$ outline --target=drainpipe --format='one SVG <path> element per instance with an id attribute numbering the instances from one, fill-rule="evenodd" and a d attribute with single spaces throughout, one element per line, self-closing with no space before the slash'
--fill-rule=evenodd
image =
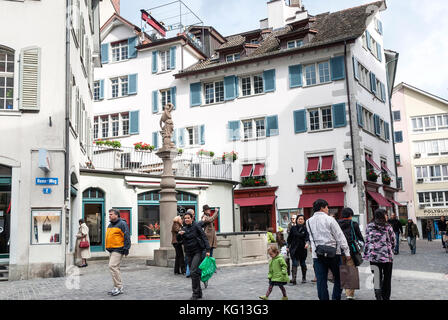
<path id="1" fill-rule="evenodd" d="M 235 213 L 234 196 L 234 192 L 237 185 L 235 183 L 232 188 L 232 204 L 233 220 L 232 218 L 233 222 L 233 232 L 236 232 L 235 227 Z"/>

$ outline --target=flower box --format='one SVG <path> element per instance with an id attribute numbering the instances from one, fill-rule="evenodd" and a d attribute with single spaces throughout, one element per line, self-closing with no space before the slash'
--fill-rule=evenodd
<path id="1" fill-rule="evenodd" d="M 377 182 L 379 176 L 373 171 L 375 170 L 367 170 L 366 174 L 367 178 L 368 181 L 373 182 Z"/>
<path id="2" fill-rule="evenodd" d="M 121 143 L 118 141 L 113 141 L 105 140 L 107 141 L 99 140 L 98 140 L 93 143 L 97 146 L 103 146 L 110 147 L 114 149 L 118 149 L 121 148 Z"/>
<path id="3" fill-rule="evenodd" d="M 392 181 L 391 177 L 388 175 L 384 173 L 382 175 L 382 181 L 384 185 L 390 186 Z"/>
<path id="4" fill-rule="evenodd" d="M 153 152 L 151 151 L 155 150 L 155 147 L 148 144 L 141 142 L 137 142 L 139 143 L 135 143 L 134 146 L 135 150 L 139 150 L 148 151 Z"/>
<path id="5" fill-rule="evenodd" d="M 203 149 L 202 149 L 198 151 L 197 155 L 200 156 L 212 157 L 216 154 L 214 152 L 205 150 Z"/>
<path id="6" fill-rule="evenodd" d="M 336 181 L 337 180 L 337 176 L 333 170 L 329 171 L 319 172 L 321 171 L 307 173 L 306 179 L 306 183 L 328 182 Z"/>
<path id="7" fill-rule="evenodd" d="M 267 185 L 267 181 L 265 177 L 249 177 L 247 178 L 243 178 L 241 184 L 244 187 L 260 187 L 265 186 Z"/>
<path id="8" fill-rule="evenodd" d="M 237 153 L 233 151 L 229 153 L 224 153 L 222 156 L 222 160 L 223 162 L 227 161 L 231 161 L 233 162 L 237 160 L 238 158 Z"/>

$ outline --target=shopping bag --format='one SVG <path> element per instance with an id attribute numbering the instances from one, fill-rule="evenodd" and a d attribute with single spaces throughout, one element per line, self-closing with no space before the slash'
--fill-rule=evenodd
<path id="1" fill-rule="evenodd" d="M 216 263 L 215 258 L 207 256 L 202 262 L 199 267 L 201 271 L 201 281 L 204 282 L 208 281 L 213 275 L 216 269 Z"/>
<path id="2" fill-rule="evenodd" d="M 346 289 L 360 289 L 359 277 L 359 273 L 357 268 L 354 266 L 349 266 L 345 264 L 340 266 L 340 276 L 341 288 Z"/>

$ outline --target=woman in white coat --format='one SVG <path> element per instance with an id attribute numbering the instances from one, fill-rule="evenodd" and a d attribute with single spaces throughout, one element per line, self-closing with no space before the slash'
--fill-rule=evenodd
<path id="1" fill-rule="evenodd" d="M 90 246 L 89 234 L 89 229 L 83 219 L 79 219 L 79 225 L 80 225 L 78 234 L 76 235 L 77 239 L 76 246 L 77 255 L 76 256 L 77 258 L 82 260 L 81 265 L 78 267 L 83 268 L 88 266 L 87 261 L 87 259 L 91 258 Z M 81 241 L 88 241 L 89 245 L 87 248 L 80 248 L 80 245 Z"/>

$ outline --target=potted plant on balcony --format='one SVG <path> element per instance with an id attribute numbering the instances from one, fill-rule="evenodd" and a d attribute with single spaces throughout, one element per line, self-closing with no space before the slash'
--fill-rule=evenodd
<path id="1" fill-rule="evenodd" d="M 235 162 L 238 158 L 238 154 L 235 152 L 233 151 L 229 153 L 223 153 L 222 157 L 222 161 L 224 162 L 228 161 Z"/>
<path id="2" fill-rule="evenodd" d="M 321 181 L 326 182 L 330 182 L 335 181 L 337 180 L 337 176 L 334 171 L 335 170 L 331 170 L 329 171 L 325 171 L 321 173 Z"/>
<path id="3" fill-rule="evenodd" d="M 113 149 L 117 149 L 121 148 L 121 143 L 118 141 L 113 141 L 105 140 L 107 141 L 100 140 L 98 140 L 93 143 L 98 146 L 102 146 L 109 147 Z"/>
<path id="4" fill-rule="evenodd" d="M 306 182 L 309 183 L 313 183 L 322 181 L 322 176 L 321 172 L 317 171 L 318 172 L 308 172 L 306 178 Z"/>
<path id="5" fill-rule="evenodd" d="M 254 186 L 259 187 L 265 186 L 267 185 L 267 181 L 265 177 L 258 177 L 254 179 Z"/>
<path id="6" fill-rule="evenodd" d="M 134 144 L 134 146 L 135 150 L 140 151 L 148 151 L 152 152 L 155 148 L 154 146 L 141 142 L 138 142 Z"/>
<path id="7" fill-rule="evenodd" d="M 179 148 L 178 151 L 178 155 L 182 155 L 183 153 L 183 149 Z"/>
<path id="8" fill-rule="evenodd" d="M 212 157 L 216 154 L 214 152 L 205 150 L 204 149 L 200 149 L 202 150 L 199 150 L 197 154 L 199 156 Z"/>
<path id="9" fill-rule="evenodd" d="M 382 176 L 382 181 L 384 185 L 390 186 L 392 181 L 391 177 L 386 173 L 383 173 Z"/>
<path id="10" fill-rule="evenodd" d="M 367 180 L 373 182 L 377 182 L 378 178 L 378 176 L 373 169 L 369 169 L 366 174 L 367 176 Z"/>

